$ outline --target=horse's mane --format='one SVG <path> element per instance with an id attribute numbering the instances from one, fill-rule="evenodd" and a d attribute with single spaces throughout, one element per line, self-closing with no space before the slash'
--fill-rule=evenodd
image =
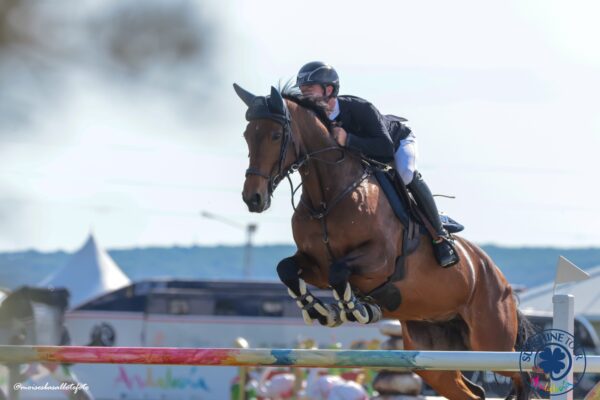
<path id="1" fill-rule="evenodd" d="M 327 111 L 327 104 L 323 101 L 316 101 L 308 97 L 303 96 L 299 91 L 299 90 L 292 85 L 291 80 L 286 83 L 279 85 L 279 90 L 283 98 L 291 101 L 313 112 L 320 121 L 327 129 L 330 133 L 333 126 L 332 121 L 329 119 Z"/>

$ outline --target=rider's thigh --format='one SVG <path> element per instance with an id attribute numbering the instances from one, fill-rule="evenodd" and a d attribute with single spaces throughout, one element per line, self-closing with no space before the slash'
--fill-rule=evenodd
<path id="1" fill-rule="evenodd" d="M 407 185 L 413 180 L 414 173 L 417 169 L 416 160 L 418 152 L 416 140 L 410 136 L 401 141 L 398 149 L 395 154 L 395 166 L 405 185 Z"/>

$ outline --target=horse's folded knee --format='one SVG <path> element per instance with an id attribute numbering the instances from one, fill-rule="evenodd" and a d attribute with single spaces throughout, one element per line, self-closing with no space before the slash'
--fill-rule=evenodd
<path id="1" fill-rule="evenodd" d="M 277 266 L 277 272 L 281 280 L 298 279 L 298 273 L 300 269 L 294 257 L 289 257 L 280 261 Z"/>
<path id="2" fill-rule="evenodd" d="M 277 267 L 277 272 L 279 277 L 282 282 L 296 294 L 296 296 L 300 296 L 299 277 L 299 273 L 300 269 L 294 257 L 289 257 L 280 261 Z"/>

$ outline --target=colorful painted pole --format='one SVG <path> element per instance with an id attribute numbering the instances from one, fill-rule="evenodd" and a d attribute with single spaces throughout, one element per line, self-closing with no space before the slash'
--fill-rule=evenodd
<path id="1" fill-rule="evenodd" d="M 109 363 L 122 364 L 151 364 L 174 365 L 219 366 L 281 366 L 347 368 L 361 367 L 433 370 L 494 371 L 519 371 L 519 352 L 420 351 L 358 350 L 308 350 L 286 349 L 241 349 L 225 348 L 221 349 L 146 347 L 26 346 L 0 346 L 0 364 L 10 364 L 40 362 L 105 364 Z M 600 356 L 587 356 L 585 371 L 591 373 L 600 373 Z M 584 368 L 583 361 L 577 361 L 574 372 L 581 372 Z M 532 364 L 522 363 L 523 370 L 531 370 Z"/>

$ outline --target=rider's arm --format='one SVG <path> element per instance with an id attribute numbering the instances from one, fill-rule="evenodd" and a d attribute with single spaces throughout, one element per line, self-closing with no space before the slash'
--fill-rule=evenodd
<path id="1" fill-rule="evenodd" d="M 364 103 L 357 108 L 355 116 L 361 123 L 362 129 L 360 135 L 348 131 L 346 147 L 359 151 L 368 156 L 383 162 L 388 162 L 394 160 L 394 145 L 381 115 L 373 105 L 369 103 Z"/>

